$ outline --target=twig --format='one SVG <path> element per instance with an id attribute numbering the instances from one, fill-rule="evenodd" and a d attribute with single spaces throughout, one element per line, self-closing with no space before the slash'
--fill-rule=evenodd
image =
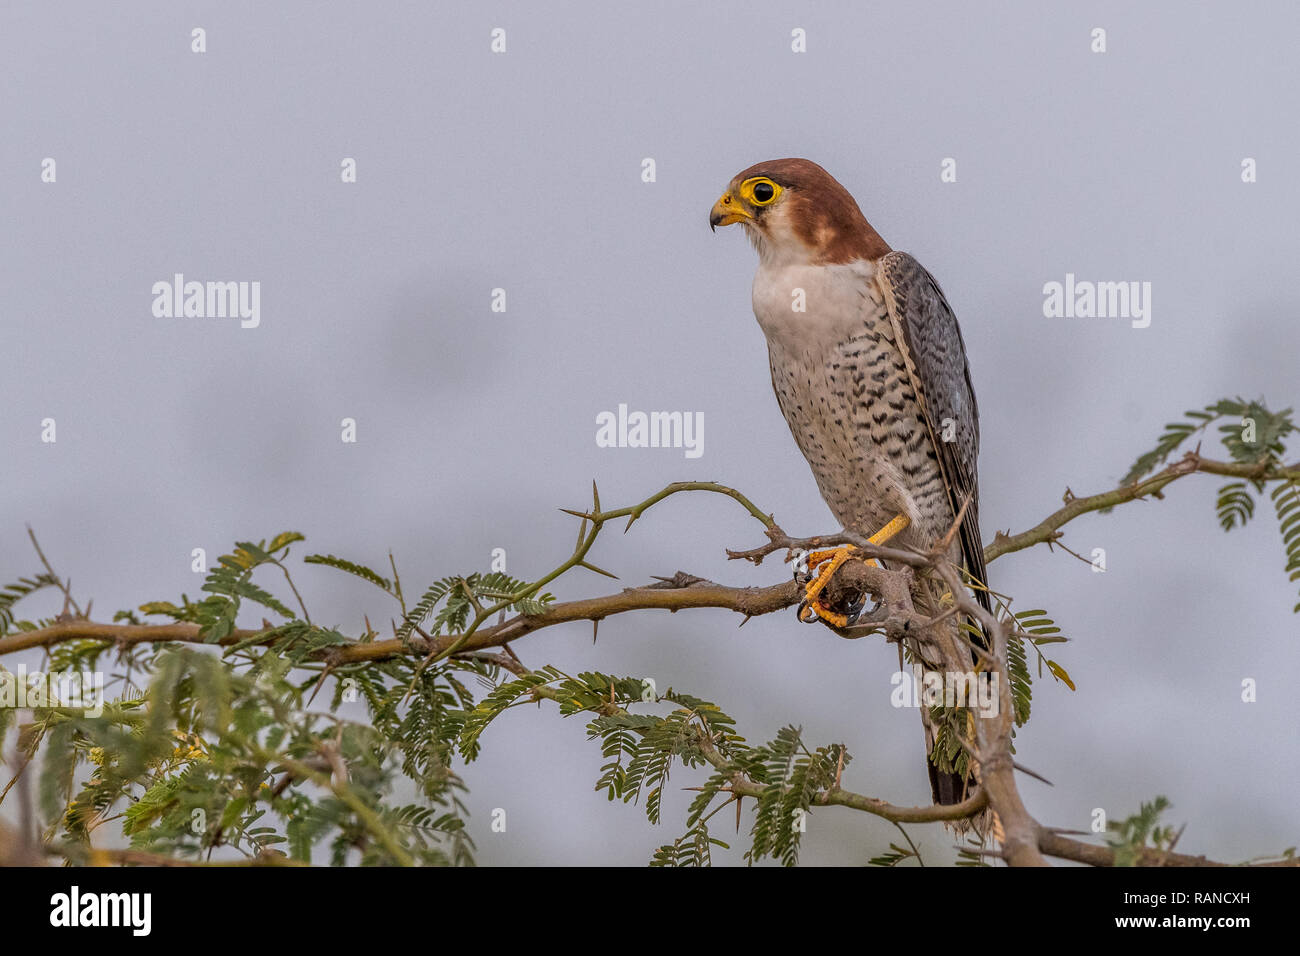
<path id="1" fill-rule="evenodd" d="M 27 533 L 40 560 L 47 572 L 62 592 L 65 599 L 65 609 L 70 605 L 78 618 L 84 617 L 80 607 L 71 593 L 70 584 L 65 582 L 54 570 L 40 546 L 31 526 L 27 525 Z"/>

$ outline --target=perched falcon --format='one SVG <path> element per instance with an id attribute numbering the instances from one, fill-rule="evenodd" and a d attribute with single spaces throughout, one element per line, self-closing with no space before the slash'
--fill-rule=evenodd
<path id="1" fill-rule="evenodd" d="M 780 159 L 757 164 L 736 175 L 711 210 L 710 227 L 740 223 L 758 251 L 759 264 L 752 288 L 753 310 L 768 342 L 771 376 L 778 403 L 826 503 L 844 528 L 869 537 L 875 543 L 929 550 L 944 537 L 969 497 L 950 558 L 974 580 L 987 585 L 978 521 L 978 413 L 959 325 L 936 281 L 910 254 L 892 251 L 863 215 L 850 193 L 819 165 L 804 159 Z M 922 706 L 934 801 L 955 804 L 969 794 L 971 769 L 951 738 L 936 746 L 945 712 L 934 715 Z M 855 617 L 825 606 L 819 598 L 824 584 L 854 549 L 840 549 L 811 556 L 814 572 L 799 617 L 843 628 Z M 919 611 L 938 615 L 942 599 L 929 585 L 913 597 Z M 924 649 L 911 647 L 913 663 L 924 670 Z M 988 608 L 988 594 L 976 587 L 975 596 Z"/>

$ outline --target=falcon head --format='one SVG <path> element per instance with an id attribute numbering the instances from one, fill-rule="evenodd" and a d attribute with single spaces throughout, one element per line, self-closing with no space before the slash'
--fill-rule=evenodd
<path id="1" fill-rule="evenodd" d="M 792 158 L 761 162 L 737 174 L 711 209 L 710 228 L 740 223 L 763 259 L 823 264 L 844 263 L 859 259 L 875 260 L 891 249 L 868 222 L 850 193 L 819 165 L 806 159 Z"/>

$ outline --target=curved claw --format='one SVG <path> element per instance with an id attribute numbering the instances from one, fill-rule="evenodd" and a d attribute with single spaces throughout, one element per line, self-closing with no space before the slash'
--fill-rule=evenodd
<path id="1" fill-rule="evenodd" d="M 866 596 L 864 592 L 858 596 L 854 601 L 845 608 L 844 613 L 846 620 L 845 626 L 851 626 L 856 623 L 865 605 Z"/>
<path id="2" fill-rule="evenodd" d="M 861 608 L 860 602 L 857 607 L 851 609 L 853 617 L 847 617 L 826 607 L 814 598 L 811 602 L 805 598 L 798 606 L 797 616 L 802 623 L 811 624 L 820 622 L 831 628 L 843 628 L 852 624 Z"/>

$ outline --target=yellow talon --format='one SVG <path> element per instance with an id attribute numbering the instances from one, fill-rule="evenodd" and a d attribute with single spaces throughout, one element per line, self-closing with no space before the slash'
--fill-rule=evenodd
<path id="1" fill-rule="evenodd" d="M 801 622 L 810 623 L 819 618 L 840 629 L 848 625 L 848 618 L 829 609 L 820 602 L 819 596 L 837 570 L 859 550 L 850 544 L 837 548 L 809 553 L 807 560 L 810 571 L 815 571 L 815 577 L 806 586 L 804 599 L 805 605 L 799 612 Z M 868 539 L 871 544 L 882 545 L 904 530 L 910 523 L 910 518 L 899 514 Z M 867 559 L 866 563 L 872 566 L 878 566 L 876 559 Z"/>
<path id="2" fill-rule="evenodd" d="M 905 515 L 899 514 L 868 539 L 873 545 L 883 545 L 907 528 L 911 520 Z"/>

